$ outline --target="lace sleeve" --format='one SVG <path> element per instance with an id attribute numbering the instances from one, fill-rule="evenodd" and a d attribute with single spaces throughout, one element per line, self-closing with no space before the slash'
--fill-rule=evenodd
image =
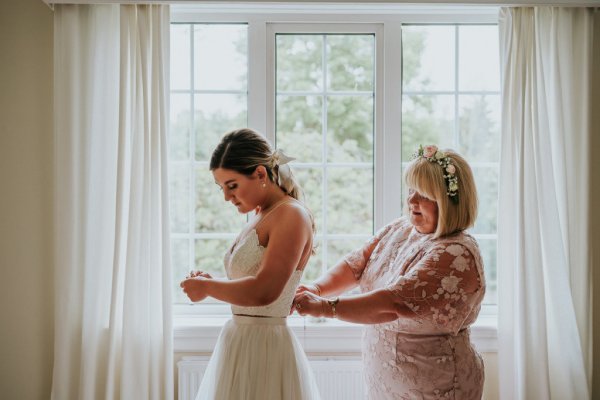
<path id="1" fill-rule="evenodd" d="M 474 256 L 464 245 L 455 243 L 445 243 L 437 246 L 423 256 L 410 270 L 408 274 L 400 277 L 387 288 L 393 293 L 398 304 L 407 311 L 403 314 L 409 317 L 415 317 L 419 320 L 428 321 L 443 330 L 455 334 L 461 329 L 465 320 L 482 297 L 474 295 L 483 289 Z"/>
<path id="2" fill-rule="evenodd" d="M 360 279 L 369 261 L 371 255 L 381 240 L 392 228 L 394 224 L 388 224 L 377 232 L 372 238 L 361 247 L 345 255 L 343 259 L 351 269 L 357 281 Z"/>

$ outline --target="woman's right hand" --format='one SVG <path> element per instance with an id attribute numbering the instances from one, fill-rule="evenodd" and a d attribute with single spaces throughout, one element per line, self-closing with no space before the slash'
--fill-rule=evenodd
<path id="1" fill-rule="evenodd" d="M 191 270 L 189 274 L 186 277 L 186 279 L 188 279 L 197 277 L 201 277 L 209 279 L 212 279 L 212 276 L 209 274 L 203 271 L 195 271 Z"/>

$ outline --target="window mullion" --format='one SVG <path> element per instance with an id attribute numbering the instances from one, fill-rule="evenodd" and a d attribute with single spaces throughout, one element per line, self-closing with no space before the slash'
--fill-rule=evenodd
<path id="1" fill-rule="evenodd" d="M 195 173 L 195 150 L 196 146 L 195 127 L 195 96 L 194 92 L 195 86 L 195 75 L 194 71 L 195 67 L 194 56 L 194 52 L 195 24 L 190 24 L 190 90 L 190 110 L 189 155 L 189 167 L 188 171 L 190 180 L 188 197 L 189 199 L 188 210 L 189 216 L 188 220 L 189 224 L 188 230 L 189 234 L 188 245 L 188 265 L 190 270 L 195 270 L 195 240 L 193 237 L 195 230 L 195 206 L 196 196 Z"/>
<path id="2" fill-rule="evenodd" d="M 328 151 L 327 146 L 327 132 L 328 128 L 327 109 L 328 104 L 327 87 L 328 83 L 327 74 L 327 35 L 323 35 L 322 64 L 323 77 L 322 100 L 322 148 L 323 172 L 323 201 L 322 205 L 323 225 L 322 231 L 323 235 L 322 262 L 322 273 L 326 272 L 328 267 L 328 248 L 329 234 L 327 209 L 328 199 L 328 159 L 327 155 Z"/>
<path id="3" fill-rule="evenodd" d="M 274 119 L 273 114 L 269 111 L 275 107 L 270 107 L 272 100 L 271 90 L 270 84 L 273 80 L 273 58 L 269 47 L 273 41 L 270 33 L 267 37 L 267 25 L 265 20 L 253 20 L 248 23 L 248 53 L 247 57 L 248 67 L 248 81 L 247 94 L 248 126 L 256 130 L 265 134 L 272 143 L 274 143 L 274 129 L 266 122 Z"/>
<path id="4" fill-rule="evenodd" d="M 454 103 L 454 122 L 455 130 L 454 147 L 456 151 L 460 152 L 460 126 L 459 103 L 459 92 L 460 88 L 459 75 L 459 44 L 460 46 L 459 37 L 459 28 L 457 24 L 454 28 L 455 32 L 455 70 Z"/>
<path id="5" fill-rule="evenodd" d="M 402 120 L 402 52 L 397 50 L 402 46 L 401 22 L 385 22 L 382 30 L 376 38 L 376 88 L 375 99 L 376 117 L 375 130 L 375 197 L 376 201 L 375 214 L 375 231 L 387 223 L 399 217 L 402 213 L 402 161 L 399 155 L 402 154 L 402 138 L 401 134 Z"/>

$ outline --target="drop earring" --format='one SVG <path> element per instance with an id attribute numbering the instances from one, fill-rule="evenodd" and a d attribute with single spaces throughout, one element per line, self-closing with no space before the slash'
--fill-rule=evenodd
<path id="1" fill-rule="evenodd" d="M 265 188 L 266 186 L 266 184 L 263 180 L 262 185 L 262 187 Z"/>

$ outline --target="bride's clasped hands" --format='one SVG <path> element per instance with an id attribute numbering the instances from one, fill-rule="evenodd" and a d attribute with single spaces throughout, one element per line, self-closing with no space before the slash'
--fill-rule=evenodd
<path id="1" fill-rule="evenodd" d="M 204 300 L 208 295 L 205 289 L 205 285 L 203 285 L 203 281 L 213 279 L 211 275 L 205 272 L 201 271 L 190 271 L 190 272 L 183 281 L 180 282 L 180 286 L 184 292 L 192 302 L 198 302 Z"/>

